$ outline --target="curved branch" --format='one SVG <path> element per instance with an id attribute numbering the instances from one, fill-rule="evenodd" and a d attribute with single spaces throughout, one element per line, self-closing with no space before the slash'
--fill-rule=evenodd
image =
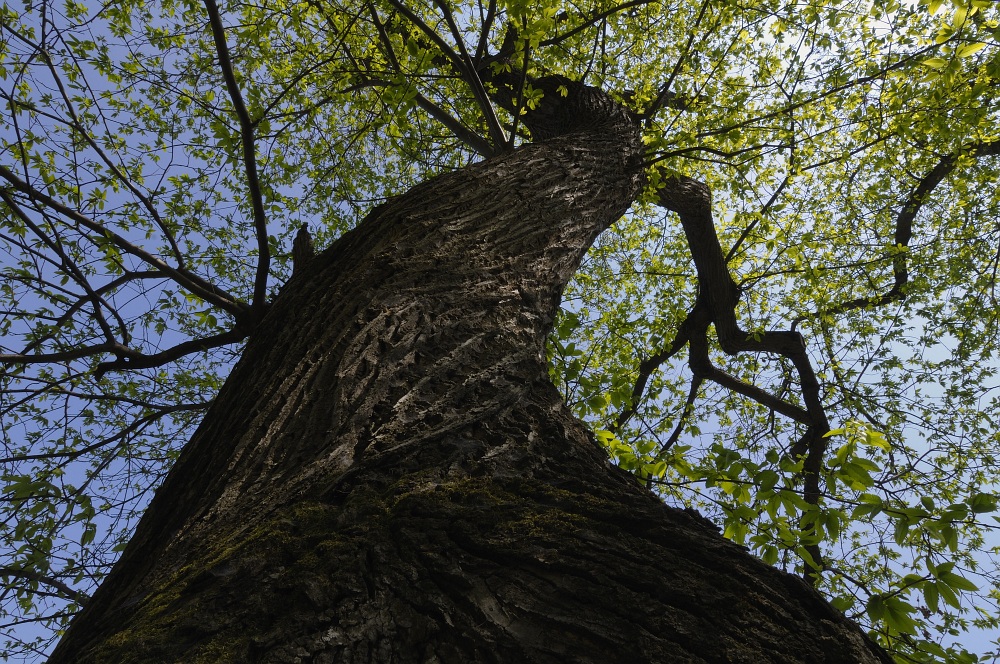
<path id="1" fill-rule="evenodd" d="M 188 340 L 161 352 L 150 355 L 145 355 L 128 349 L 123 353 L 119 347 L 116 360 L 99 363 L 94 372 L 95 379 L 99 379 L 106 373 L 110 371 L 124 371 L 157 367 L 178 359 L 188 354 L 240 342 L 249 335 L 249 331 L 238 324 L 233 329 L 208 337 Z"/>
<path id="2" fill-rule="evenodd" d="M 628 421 L 637 411 L 639 402 L 654 371 L 670 359 L 688 343 L 690 333 L 689 329 L 694 323 L 692 322 L 699 313 L 708 313 L 698 309 L 697 304 L 695 309 L 690 312 L 680 327 L 669 348 L 663 349 L 640 361 L 638 369 L 638 375 L 634 383 L 629 406 L 620 412 L 614 423 L 614 429 L 616 433 L 620 432 Z"/>
<path id="3" fill-rule="evenodd" d="M 804 409 L 734 377 L 714 367 L 709 360 L 707 336 L 701 329 L 690 337 L 690 365 L 694 374 L 711 380 L 806 425 L 807 429 L 803 437 L 794 447 L 805 449 L 806 456 L 803 463 L 803 499 L 814 506 L 820 499 L 819 483 L 828 440 L 823 436 L 831 429 L 820 396 L 820 385 L 808 356 L 803 336 L 794 331 L 770 331 L 749 335 L 739 327 L 734 310 L 742 293 L 730 274 L 713 222 L 710 190 L 705 184 L 684 176 L 677 176 L 667 180 L 658 193 L 658 203 L 679 215 L 697 271 L 699 287 L 698 305 L 704 308 L 715 327 L 720 346 L 726 354 L 734 355 L 743 352 L 765 352 L 788 358 L 793 364 L 799 376 L 800 391 L 805 405 Z M 818 545 L 805 545 L 805 549 L 813 564 L 807 563 L 804 578 L 814 584 L 819 581 L 818 572 L 823 567 Z"/>
<path id="4" fill-rule="evenodd" d="M 735 314 L 735 309 L 741 294 L 728 269 L 712 218 L 710 192 L 707 186 L 688 177 L 679 176 L 668 179 L 658 193 L 658 201 L 663 207 L 678 213 L 696 266 L 700 291 L 698 300 L 703 300 L 708 309 L 722 349 L 732 355 L 742 352 L 767 352 L 787 357 L 795 366 L 800 378 L 800 387 L 809 417 L 809 424 L 824 433 L 830 429 L 819 395 L 819 383 L 806 352 L 804 339 L 795 331 L 769 331 L 750 335 L 739 327 Z"/>
<path id="5" fill-rule="evenodd" d="M 813 314 L 798 316 L 792 322 L 792 329 L 808 317 L 838 315 L 855 309 L 879 307 L 906 298 L 905 288 L 909 281 L 908 263 L 906 250 L 913 235 L 913 224 L 918 214 L 938 185 L 956 169 L 962 156 L 975 157 L 1000 155 L 1000 140 L 977 142 L 967 146 L 965 150 L 941 157 L 935 166 L 930 169 L 907 196 L 896 216 L 894 235 L 894 245 L 897 252 L 892 256 L 893 272 L 893 285 L 885 293 L 850 300 Z"/>
<path id="6" fill-rule="evenodd" d="M 704 381 L 703 377 L 695 375 L 692 378 L 689 392 L 682 410 L 675 427 L 668 438 L 660 447 L 658 453 L 661 454 L 669 450 L 676 442 L 679 438 L 685 425 L 689 419 L 693 411 L 693 407 L 699 390 Z"/>
<path id="7" fill-rule="evenodd" d="M 263 197 L 256 163 L 255 124 L 248 112 L 236 79 L 226 40 L 225 29 L 215 0 L 204 0 L 224 80 L 239 123 L 242 142 L 244 164 L 251 201 L 258 248 L 258 259 L 252 305 L 260 313 L 266 305 L 270 258 L 266 216 L 263 205 Z"/>

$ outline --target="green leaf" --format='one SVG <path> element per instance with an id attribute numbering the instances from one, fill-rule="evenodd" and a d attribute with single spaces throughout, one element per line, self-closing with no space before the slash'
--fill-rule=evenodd
<path id="1" fill-rule="evenodd" d="M 988 45 L 984 42 L 973 43 L 960 45 L 956 50 L 956 56 L 959 58 L 963 58 L 968 57 L 978 52 Z"/>
<path id="2" fill-rule="evenodd" d="M 956 590 L 970 592 L 978 591 L 978 586 L 977 586 L 966 578 L 952 572 L 943 572 L 938 577 L 941 582 Z"/>
<path id="3" fill-rule="evenodd" d="M 934 582 L 923 584 L 922 589 L 923 595 L 928 609 L 933 613 L 938 613 L 939 599 L 938 584 Z"/>
<path id="4" fill-rule="evenodd" d="M 874 595 L 869 598 L 866 604 L 866 613 L 873 622 L 880 622 L 886 614 L 886 607 L 884 599 L 880 596 Z"/>
<path id="5" fill-rule="evenodd" d="M 916 612 L 916 608 L 896 596 L 885 597 L 883 618 L 885 623 L 891 632 L 902 634 L 912 634 L 916 632 L 918 625 L 913 616 Z"/>
<path id="6" fill-rule="evenodd" d="M 845 613 L 852 609 L 856 602 L 856 598 L 852 596 L 838 596 L 831 599 L 830 602 L 834 608 L 842 613 Z"/>
<path id="7" fill-rule="evenodd" d="M 998 507 L 998 496 L 993 494 L 977 493 L 972 496 L 968 501 L 969 509 L 974 513 L 978 514 L 992 512 L 996 511 Z"/>

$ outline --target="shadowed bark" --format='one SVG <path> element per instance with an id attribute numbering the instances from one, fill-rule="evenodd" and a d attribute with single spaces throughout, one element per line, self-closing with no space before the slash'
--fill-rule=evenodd
<path id="1" fill-rule="evenodd" d="M 271 308 L 206 418 L 158 492 L 121 560 L 62 640 L 50 662 L 887 662 L 889 658 L 802 581 L 761 564 L 696 516 L 668 508 L 610 463 L 586 427 L 571 415 L 547 375 L 543 349 L 563 288 L 596 236 L 623 214 L 642 188 L 641 146 L 635 119 L 598 91 L 576 84 L 544 105 L 525 125 L 550 139 L 431 180 L 376 209 L 358 227 L 297 270 Z"/>

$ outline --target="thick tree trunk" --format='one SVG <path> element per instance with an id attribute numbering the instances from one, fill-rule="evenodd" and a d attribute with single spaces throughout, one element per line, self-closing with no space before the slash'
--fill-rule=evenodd
<path id="1" fill-rule="evenodd" d="M 668 508 L 609 463 L 587 428 L 570 414 L 547 376 L 543 348 L 563 288 L 596 235 L 621 216 L 642 188 L 641 147 L 633 121 L 604 97 L 574 88 L 572 97 L 591 111 L 549 114 L 565 130 L 552 139 L 429 181 L 373 211 L 365 221 L 297 272 L 277 299 L 211 410 L 155 498 L 122 559 L 65 636 L 50 662 L 845 662 L 891 661 L 799 579 L 767 567 L 721 537 L 699 517 Z"/>

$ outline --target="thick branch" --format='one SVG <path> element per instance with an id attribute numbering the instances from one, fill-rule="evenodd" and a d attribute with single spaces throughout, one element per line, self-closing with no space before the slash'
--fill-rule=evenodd
<path id="1" fill-rule="evenodd" d="M 819 396 L 819 383 L 806 353 L 804 339 L 795 331 L 767 331 L 751 336 L 739 327 L 734 312 L 740 296 L 740 290 L 730 275 L 712 217 L 710 191 L 706 185 L 687 177 L 676 177 L 668 179 L 659 193 L 659 202 L 664 207 L 678 213 L 694 259 L 699 281 L 699 299 L 706 303 L 721 346 L 727 354 L 736 354 L 742 352 L 767 352 L 790 358 L 800 376 L 800 386 L 809 416 L 809 424 L 823 433 L 830 429 Z M 783 414 L 797 413 L 798 408 L 788 404 Z"/>
<path id="2" fill-rule="evenodd" d="M 708 310 L 708 315 L 715 327 L 720 345 L 726 353 L 763 352 L 780 355 L 791 360 L 799 376 L 801 394 L 806 406 L 805 410 L 715 368 L 710 362 L 706 333 L 690 334 L 690 358 L 692 371 L 754 400 L 807 426 L 807 431 L 803 439 L 807 452 L 803 467 L 804 485 L 803 498 L 814 505 L 819 502 L 819 482 L 826 445 L 824 435 L 830 428 L 820 396 L 820 385 L 806 351 L 804 339 L 796 331 L 770 331 L 749 335 L 739 327 L 734 313 L 741 292 L 730 275 L 712 217 L 710 191 L 706 185 L 687 177 L 679 176 L 667 180 L 659 193 L 660 205 L 678 213 L 694 260 L 699 280 L 699 304 Z M 816 565 L 823 566 L 818 547 L 806 548 Z M 806 572 L 806 579 L 814 583 L 818 580 L 816 571 L 811 569 Z"/>

